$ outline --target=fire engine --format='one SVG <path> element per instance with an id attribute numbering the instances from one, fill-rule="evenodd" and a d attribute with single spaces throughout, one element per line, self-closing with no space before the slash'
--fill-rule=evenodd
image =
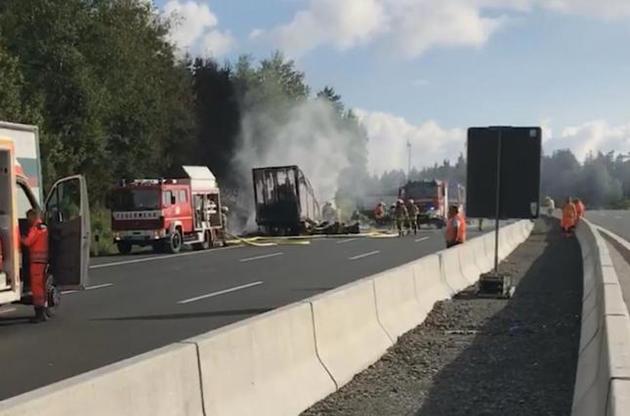
<path id="1" fill-rule="evenodd" d="M 28 229 L 26 211 L 33 208 L 43 210 L 49 232 L 49 250 L 50 256 L 46 282 L 47 300 L 46 313 L 52 317 L 60 303 L 60 290 L 64 288 L 81 289 L 87 285 L 90 242 L 90 217 L 86 181 L 79 175 L 61 179 L 55 183 L 41 206 L 42 195 L 39 189 L 42 179 L 40 165 L 38 132 L 37 127 L 11 123 L 0 122 L 0 230 L 0 304 L 15 303 L 31 304 L 32 300 L 28 275 L 29 267 L 28 250 L 21 250 L 20 236 L 25 235 Z"/>
<path id="2" fill-rule="evenodd" d="M 424 181 L 410 181 L 405 185 L 399 189 L 399 198 L 406 200 L 411 198 L 418 207 L 420 212 L 418 218 L 419 224 L 423 224 L 432 225 L 440 229 L 445 226 L 448 213 L 448 185 L 445 181 L 435 180 L 426 180 Z"/>
<path id="3" fill-rule="evenodd" d="M 207 167 L 199 166 L 182 166 L 187 178 L 175 179 L 137 179 L 129 181 L 122 180 L 120 185 L 111 192 L 110 205 L 112 216 L 112 229 L 115 243 L 121 254 L 129 254 L 134 246 L 150 246 L 158 252 L 178 253 L 184 245 L 189 245 L 198 250 L 206 249 L 218 245 L 225 245 L 225 235 L 223 214 L 227 209 L 221 207 L 220 191 L 215 177 Z"/>

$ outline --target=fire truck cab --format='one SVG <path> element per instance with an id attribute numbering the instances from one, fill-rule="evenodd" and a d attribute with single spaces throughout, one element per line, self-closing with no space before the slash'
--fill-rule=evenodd
<path id="1" fill-rule="evenodd" d="M 0 138 L 0 227 L 0 237 L 2 261 L 0 273 L 0 304 L 15 303 L 31 304 L 32 300 L 29 281 L 28 250 L 22 250 L 20 239 L 28 230 L 26 211 L 33 208 L 42 210 L 48 227 L 50 240 L 49 245 L 50 259 L 46 282 L 47 296 L 47 315 L 53 315 L 60 302 L 60 288 L 82 289 L 87 285 L 90 242 L 90 227 L 89 208 L 86 183 L 83 177 L 79 175 L 61 179 L 55 183 L 41 208 L 39 202 L 39 194 L 36 190 L 42 177 L 27 177 L 16 157 L 16 144 L 12 138 Z"/>
<path id="2" fill-rule="evenodd" d="M 446 225 L 446 221 L 448 213 L 448 185 L 445 181 L 433 180 L 427 180 L 423 181 L 410 181 L 405 185 L 399 189 L 399 198 L 407 201 L 410 197 L 419 208 L 418 222 L 420 225 L 424 224 L 433 226 L 437 228 L 442 228 Z"/>
<path id="3" fill-rule="evenodd" d="M 112 191 L 110 202 L 112 212 L 112 229 L 115 243 L 121 254 L 129 254 L 134 246 L 151 246 L 155 251 L 162 252 L 178 253 L 184 245 L 189 245 L 198 250 L 206 249 L 218 245 L 225 245 L 224 217 L 221 205 L 220 191 L 215 177 L 207 167 L 199 166 L 182 166 L 187 178 L 177 179 L 138 179 L 130 181 L 121 181 L 120 185 Z"/>

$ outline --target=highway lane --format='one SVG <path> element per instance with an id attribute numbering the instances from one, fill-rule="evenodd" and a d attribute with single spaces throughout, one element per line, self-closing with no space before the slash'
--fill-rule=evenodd
<path id="1" fill-rule="evenodd" d="M 283 245 L 268 247 L 241 247 L 184 253 L 175 256 L 146 254 L 97 259 L 90 271 L 90 290 L 65 294 L 59 317 L 46 324 L 34 325 L 26 323 L 32 311 L 27 307 L 11 306 L 0 309 L 0 354 L 3 358 L 3 371 L 0 380 L 0 398 L 5 398 L 187 338 L 313 295 L 443 249 L 443 233 L 438 231 L 423 231 L 419 235 L 402 238 L 315 239 L 309 246 Z"/>
<path id="2" fill-rule="evenodd" d="M 592 222 L 615 233 L 630 242 L 630 211 L 626 210 L 598 210 L 596 211 L 587 211 L 586 216 L 587 219 Z"/>

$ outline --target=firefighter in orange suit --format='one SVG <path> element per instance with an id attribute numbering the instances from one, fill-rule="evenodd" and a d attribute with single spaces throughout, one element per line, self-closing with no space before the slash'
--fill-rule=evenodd
<path id="1" fill-rule="evenodd" d="M 573 202 L 570 196 L 567 200 L 563 210 L 561 222 L 561 226 L 564 232 L 567 237 L 571 235 L 577 223 L 578 217 L 576 206 Z"/>
<path id="2" fill-rule="evenodd" d="M 46 306 L 46 290 L 45 286 L 46 278 L 46 270 L 49 258 L 48 247 L 49 240 L 47 227 L 42 221 L 40 212 L 34 209 L 27 211 L 27 217 L 29 228 L 27 235 L 22 238 L 22 243 L 29 251 L 29 267 L 30 283 L 35 313 L 34 322 L 42 322 L 46 320 L 45 308 Z"/>
<path id="3" fill-rule="evenodd" d="M 578 198 L 577 197 L 574 201 L 575 207 L 576 207 L 577 221 L 578 222 L 584 217 L 585 211 L 585 206 L 583 202 Z"/>
<path id="4" fill-rule="evenodd" d="M 457 205 L 449 206 L 446 230 L 446 244 L 447 248 L 464 243 L 466 239 L 466 224 L 463 215 L 459 213 L 459 208 Z"/>

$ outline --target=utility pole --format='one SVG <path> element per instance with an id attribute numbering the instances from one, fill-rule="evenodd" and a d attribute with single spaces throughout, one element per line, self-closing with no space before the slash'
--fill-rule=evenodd
<path id="1" fill-rule="evenodd" d="M 411 180 L 410 176 L 411 168 L 411 152 L 412 146 L 410 142 L 410 140 L 407 141 L 408 159 L 408 160 L 407 181 Z"/>

